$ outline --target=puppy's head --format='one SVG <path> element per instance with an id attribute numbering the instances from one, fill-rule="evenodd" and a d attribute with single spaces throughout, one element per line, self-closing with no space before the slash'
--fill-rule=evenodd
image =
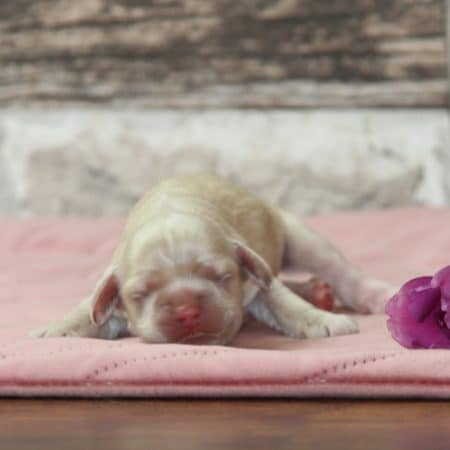
<path id="1" fill-rule="evenodd" d="M 167 225 L 162 236 L 160 230 L 143 230 L 132 238 L 127 246 L 121 267 L 109 269 L 94 293 L 94 304 L 92 312 L 92 320 L 99 325 L 105 322 L 115 308 L 122 308 L 127 314 L 130 332 L 150 342 L 174 342 L 220 344 L 229 343 L 240 329 L 243 318 L 242 301 L 248 284 L 255 283 L 265 290 L 269 287 L 272 277 L 271 269 L 262 258 L 241 242 L 225 238 L 217 229 L 207 228 L 202 224 L 195 224 L 191 227 L 185 223 L 183 227 Z"/>

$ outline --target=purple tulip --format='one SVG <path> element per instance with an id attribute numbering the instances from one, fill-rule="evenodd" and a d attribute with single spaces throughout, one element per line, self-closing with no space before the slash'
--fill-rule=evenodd
<path id="1" fill-rule="evenodd" d="M 450 348 L 450 265 L 437 272 L 433 277 L 426 276 L 413 279 L 404 284 L 400 289 L 388 302 L 385 310 L 389 317 L 387 325 L 394 339 L 404 346 L 410 348 Z"/>

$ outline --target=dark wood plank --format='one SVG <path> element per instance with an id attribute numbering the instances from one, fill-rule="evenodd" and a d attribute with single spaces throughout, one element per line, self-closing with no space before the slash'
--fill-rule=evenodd
<path id="1" fill-rule="evenodd" d="M 450 404 L 446 402 L 403 402 L 381 401 L 368 402 L 350 401 L 270 401 L 250 400 L 196 401 L 50 400 L 12 400 L 2 399 L 0 403 L 0 448 L 18 450 L 43 448 L 68 450 L 93 448 L 124 449 L 180 449 L 187 450 L 258 449 L 296 450 L 309 448 L 341 450 L 364 449 L 401 450 L 421 450 L 428 448 L 435 450 L 447 450 L 450 439 Z"/>
<path id="2" fill-rule="evenodd" d="M 445 0 L 335 0 L 324 2 L 313 0 L 224 0 L 209 2 L 198 0 L 160 0 L 150 1 L 128 0 L 59 0 L 3 0 L 0 5 L 0 105 L 30 101 L 43 102 L 128 103 L 156 107 L 217 107 L 376 106 L 442 106 L 448 103 L 445 38 Z"/>

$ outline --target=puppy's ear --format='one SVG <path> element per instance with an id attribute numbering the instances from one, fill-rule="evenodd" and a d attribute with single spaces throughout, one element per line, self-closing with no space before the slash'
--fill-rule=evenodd
<path id="1" fill-rule="evenodd" d="M 113 311 L 120 304 L 119 285 L 118 278 L 112 269 L 108 268 L 97 284 L 93 294 L 93 297 L 91 313 L 91 321 L 98 326 L 103 325 L 111 315 Z"/>
<path id="2" fill-rule="evenodd" d="M 246 276 L 250 276 L 256 283 L 259 287 L 265 290 L 269 290 L 273 275 L 269 266 L 262 257 L 261 257 L 247 246 L 237 241 L 233 241 L 232 244 L 234 248 L 235 259 Z"/>

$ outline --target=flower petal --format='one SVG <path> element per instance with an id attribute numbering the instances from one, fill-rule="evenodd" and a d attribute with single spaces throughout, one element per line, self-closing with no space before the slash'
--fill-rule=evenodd
<path id="1" fill-rule="evenodd" d="M 413 319 L 418 322 L 422 322 L 431 312 L 436 306 L 440 306 L 440 289 L 428 287 L 429 288 L 411 290 L 408 297 L 409 301 L 407 305 L 408 312 Z"/>
<path id="2" fill-rule="evenodd" d="M 388 315 L 393 316 L 396 312 L 398 309 L 398 301 L 399 303 L 398 293 L 391 297 L 388 301 L 385 306 L 385 313 Z"/>
<path id="3" fill-rule="evenodd" d="M 450 276 L 450 265 L 447 270 L 438 272 L 439 277 L 419 277 L 411 280 L 404 284 L 397 293 L 391 298 L 386 306 L 385 310 L 389 317 L 387 324 L 389 330 L 394 338 L 402 345 L 409 348 L 450 348 L 450 305 L 441 295 L 441 286 L 447 284 L 447 275 Z M 443 311 L 443 307 L 449 305 L 447 312 Z M 449 284 L 450 289 L 450 277 Z"/>
<path id="4" fill-rule="evenodd" d="M 431 288 L 430 283 L 433 277 L 425 276 L 410 280 L 402 286 L 398 293 L 398 298 L 396 311 L 394 313 L 398 318 L 408 313 L 409 317 L 416 321 L 422 321 L 430 312 L 435 306 L 439 305 L 440 296 L 440 292 L 439 288 Z"/>
<path id="5" fill-rule="evenodd" d="M 444 316 L 444 321 L 446 325 L 449 330 L 449 335 L 450 333 L 450 311 L 447 311 Z"/>
<path id="6" fill-rule="evenodd" d="M 391 319 L 388 320 L 388 327 L 394 339 L 403 346 L 409 348 L 450 348 L 450 331 L 437 325 L 436 317 L 432 318 L 431 317 L 424 322 L 418 323 L 402 320 L 398 321 Z"/>
<path id="7" fill-rule="evenodd" d="M 450 311 L 450 266 L 446 266 L 446 267 L 438 271 L 433 277 L 431 284 L 432 287 L 439 287 L 441 290 L 442 299 L 441 297 L 441 307 L 442 311 Z"/>
<path id="8" fill-rule="evenodd" d="M 450 310 L 450 298 L 446 297 L 447 298 L 441 297 L 441 310 L 445 312 L 449 312 Z"/>
<path id="9" fill-rule="evenodd" d="M 433 277 L 431 283 L 431 287 L 435 287 L 442 286 L 446 281 L 450 281 L 450 265 L 449 265 L 438 271 Z"/>

